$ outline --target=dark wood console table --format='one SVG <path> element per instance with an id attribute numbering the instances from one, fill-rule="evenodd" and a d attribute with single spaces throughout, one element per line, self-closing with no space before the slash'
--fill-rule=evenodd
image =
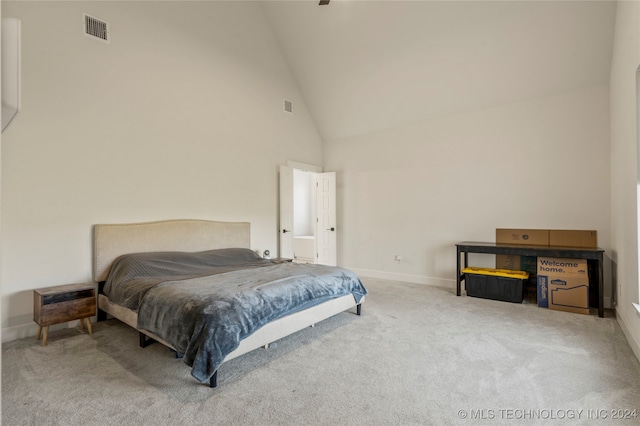
<path id="1" fill-rule="evenodd" d="M 594 276 L 590 278 L 597 281 L 593 287 L 597 289 L 598 307 L 598 317 L 604 317 L 603 288 L 603 258 L 604 250 L 599 248 L 595 249 L 568 247 L 556 247 L 534 246 L 500 244 L 485 242 L 461 242 L 456 244 L 457 248 L 457 269 L 456 273 L 457 291 L 457 295 L 461 296 L 461 281 L 464 280 L 464 275 L 460 271 L 468 266 L 468 253 L 482 253 L 489 254 L 545 257 L 573 258 L 578 259 L 586 259 L 594 268 Z M 461 254 L 464 254 L 463 264 L 461 266 Z"/>

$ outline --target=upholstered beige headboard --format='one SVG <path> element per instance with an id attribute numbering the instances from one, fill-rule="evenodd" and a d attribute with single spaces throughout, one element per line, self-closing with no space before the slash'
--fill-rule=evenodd
<path id="1" fill-rule="evenodd" d="M 132 253 L 164 251 L 179 251 L 192 252 L 233 247 L 250 248 L 250 222 L 223 222 L 200 220 L 168 220 L 152 222 L 125 224 L 99 224 L 94 227 L 93 277 L 96 282 L 105 281 L 108 275 L 112 262 L 120 255 Z"/>

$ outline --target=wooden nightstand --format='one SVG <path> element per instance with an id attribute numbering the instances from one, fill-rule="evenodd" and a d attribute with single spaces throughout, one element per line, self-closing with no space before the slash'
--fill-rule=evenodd
<path id="1" fill-rule="evenodd" d="M 38 325 L 38 332 L 36 338 L 40 339 L 42 330 L 44 327 L 44 336 L 42 342 L 42 346 L 46 346 L 47 342 L 49 326 L 55 324 L 66 322 L 79 319 L 81 327 L 84 330 L 84 319 L 87 318 L 87 327 L 90 334 L 92 334 L 92 329 L 90 317 L 96 315 L 96 303 L 95 286 L 88 284 L 69 284 L 65 285 L 43 288 L 34 290 L 34 320 Z"/>

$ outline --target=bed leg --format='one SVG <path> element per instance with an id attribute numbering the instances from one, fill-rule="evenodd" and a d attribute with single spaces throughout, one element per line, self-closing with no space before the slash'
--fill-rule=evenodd
<path id="1" fill-rule="evenodd" d="M 105 321 L 107 318 L 107 313 L 104 311 L 100 309 L 98 309 L 97 312 L 97 322 Z"/>
<path id="2" fill-rule="evenodd" d="M 217 386 L 217 370 L 216 370 L 210 379 L 209 383 L 209 387 L 212 388 L 218 387 Z"/>
<path id="3" fill-rule="evenodd" d="M 141 332 L 139 332 L 139 343 L 140 347 L 144 348 L 155 342 L 155 340 L 149 337 L 143 333 Z"/>
<path id="4" fill-rule="evenodd" d="M 361 314 L 361 304 L 359 304 L 355 307 L 357 308 L 357 312 L 356 312 L 359 317 Z"/>
<path id="5" fill-rule="evenodd" d="M 107 312 L 103 310 L 98 307 L 97 312 L 97 322 L 103 321 L 107 320 Z M 104 289 L 106 282 L 102 281 L 98 283 L 98 295 L 103 294 L 104 294 Z"/>

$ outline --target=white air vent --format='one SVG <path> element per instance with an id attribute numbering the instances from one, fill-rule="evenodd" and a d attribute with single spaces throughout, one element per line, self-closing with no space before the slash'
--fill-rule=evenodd
<path id="1" fill-rule="evenodd" d="M 288 100 L 285 99 L 284 102 L 284 111 L 290 113 L 292 113 L 292 102 Z"/>
<path id="2" fill-rule="evenodd" d="M 108 22 L 99 19 L 91 16 L 83 12 L 83 20 L 84 34 L 89 37 L 96 38 L 104 42 L 108 43 L 110 42 L 109 33 L 109 26 Z"/>

